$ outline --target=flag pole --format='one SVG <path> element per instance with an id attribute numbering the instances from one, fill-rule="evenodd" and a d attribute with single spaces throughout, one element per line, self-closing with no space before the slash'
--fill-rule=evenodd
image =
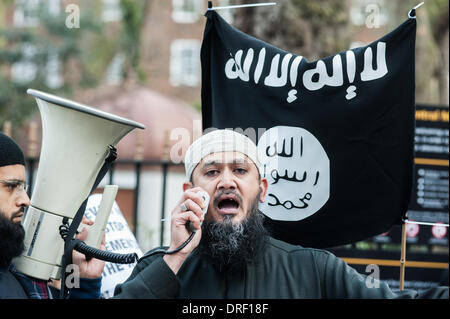
<path id="1" fill-rule="evenodd" d="M 276 3 L 274 2 L 261 3 L 247 4 L 236 5 L 224 6 L 212 7 L 212 3 L 210 0 L 208 3 L 208 10 L 212 10 L 231 9 L 241 8 L 250 7 L 269 6 L 276 5 Z"/>
<path id="2" fill-rule="evenodd" d="M 439 223 L 419 222 L 413 221 L 409 221 L 407 218 L 402 221 L 402 223 L 401 247 L 400 268 L 400 291 L 404 290 L 405 269 L 406 255 L 406 223 L 422 225 L 434 226 L 449 227 L 449 224 Z"/>
<path id="3" fill-rule="evenodd" d="M 402 228 L 401 247 L 400 268 L 400 291 L 404 291 L 405 272 L 406 250 L 406 231 L 407 215 L 405 215 L 406 218 L 402 220 Z M 408 13 L 408 17 L 413 19 L 417 18 L 416 17 L 415 11 L 425 3 L 421 2 L 410 10 Z"/>
<path id="4" fill-rule="evenodd" d="M 403 220 L 402 227 L 401 247 L 400 267 L 400 291 L 403 291 L 404 289 L 405 270 L 406 252 L 406 222 L 407 221 Z"/>
<path id="5" fill-rule="evenodd" d="M 420 3 L 413 8 L 408 12 L 408 17 L 411 18 L 415 19 L 416 17 L 415 11 L 425 3 L 423 2 Z"/>

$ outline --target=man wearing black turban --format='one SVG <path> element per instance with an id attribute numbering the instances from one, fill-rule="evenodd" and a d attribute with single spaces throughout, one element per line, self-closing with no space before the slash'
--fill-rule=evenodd
<path id="1" fill-rule="evenodd" d="M 17 299 L 30 298 L 43 299 L 52 298 L 57 292 L 48 287 L 47 282 L 29 277 L 19 273 L 12 263 L 13 258 L 20 256 L 24 249 L 24 243 L 25 231 L 21 223 L 25 208 L 30 205 L 30 200 L 27 194 L 25 163 L 24 155 L 21 149 L 11 138 L 0 132 L 0 298 Z M 95 267 L 91 267 L 84 271 L 80 271 L 80 286 L 69 291 L 69 298 L 96 298 L 100 297 L 101 275 L 104 263 L 99 264 L 94 258 L 88 261 L 77 258 L 77 263 L 80 269 L 84 269 L 81 264 L 96 263 Z M 87 237 L 87 232 L 83 231 L 80 236 Z"/>
<path id="2" fill-rule="evenodd" d="M 23 153 L 19 147 L 11 138 L 0 132 L 0 239 L 0 297 L 23 298 L 27 298 L 27 294 L 11 271 L 11 262 L 13 258 L 19 256 L 22 252 L 24 248 L 24 238 L 25 232 L 21 222 L 25 207 L 31 203 L 26 191 L 25 161 Z"/>

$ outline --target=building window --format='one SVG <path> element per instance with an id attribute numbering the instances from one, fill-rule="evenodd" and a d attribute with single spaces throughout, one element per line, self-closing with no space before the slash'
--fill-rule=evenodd
<path id="1" fill-rule="evenodd" d="M 36 27 L 39 23 L 39 14 L 38 10 L 39 10 L 40 0 L 15 0 L 14 13 L 13 18 L 14 26 L 19 27 Z"/>
<path id="2" fill-rule="evenodd" d="M 121 53 L 117 53 L 113 58 L 109 65 L 108 65 L 105 76 L 106 83 L 110 85 L 119 85 L 123 83 L 123 71 L 125 60 L 125 55 Z"/>
<path id="3" fill-rule="evenodd" d="M 13 20 L 15 27 L 35 27 L 39 25 L 39 18 L 41 9 L 46 9 L 49 15 L 53 16 L 57 16 L 60 14 L 61 6 L 61 0 L 15 0 Z"/>
<path id="4" fill-rule="evenodd" d="M 21 48 L 22 59 L 18 62 L 13 63 L 11 66 L 11 80 L 16 83 L 26 84 L 34 80 L 38 73 L 38 66 L 34 59 L 34 58 L 38 52 L 36 46 L 29 44 L 23 44 Z M 63 80 L 61 66 L 61 62 L 57 53 L 56 50 L 51 50 L 48 54 L 47 62 L 43 71 L 42 71 L 45 77 L 45 83 L 47 87 L 54 89 L 60 88 L 63 84 Z"/>
<path id="5" fill-rule="evenodd" d="M 48 87 L 53 89 L 57 89 L 61 87 L 62 86 L 64 81 L 63 80 L 61 66 L 61 62 L 60 60 L 57 52 L 51 52 L 48 56 L 48 58 L 45 71 L 45 82 Z"/>
<path id="6" fill-rule="evenodd" d="M 122 13 L 120 5 L 120 0 L 103 0 L 103 7 L 101 17 L 104 22 L 109 22 L 120 21 L 122 18 Z"/>
<path id="7" fill-rule="evenodd" d="M 200 82 L 200 40 L 180 39 L 178 40 L 174 40 L 171 44 L 170 71 L 170 83 L 174 86 L 198 86 Z"/>
<path id="8" fill-rule="evenodd" d="M 48 10 L 49 14 L 53 16 L 57 16 L 60 14 L 61 8 L 61 0 L 47 0 L 48 4 Z"/>
<path id="9" fill-rule="evenodd" d="M 37 72 L 37 66 L 33 59 L 37 51 L 35 46 L 30 44 L 23 44 L 21 48 L 22 59 L 18 62 L 13 63 L 11 66 L 11 80 L 14 82 L 24 84 L 30 82 L 35 79 Z"/>
<path id="10" fill-rule="evenodd" d="M 173 20 L 178 23 L 192 23 L 197 22 L 204 13 L 205 8 L 203 0 L 173 0 L 172 3 L 173 6 L 172 15 Z"/>

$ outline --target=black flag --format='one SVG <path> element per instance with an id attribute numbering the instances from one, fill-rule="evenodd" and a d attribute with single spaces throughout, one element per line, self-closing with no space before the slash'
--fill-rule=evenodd
<path id="1" fill-rule="evenodd" d="M 407 210 L 411 193 L 413 166 L 415 70 L 414 61 L 416 22 L 414 17 L 410 18 L 393 31 L 367 46 L 346 51 L 312 62 L 303 57 L 282 50 L 233 28 L 214 11 L 208 11 L 201 53 L 202 75 L 202 105 L 203 129 L 211 128 L 239 130 L 257 142 L 264 177 L 268 178 L 269 186 L 266 202 L 258 208 L 267 216 L 266 223 L 274 237 L 295 244 L 312 247 L 330 247 L 357 241 L 385 232 L 394 224 L 400 223 Z"/>

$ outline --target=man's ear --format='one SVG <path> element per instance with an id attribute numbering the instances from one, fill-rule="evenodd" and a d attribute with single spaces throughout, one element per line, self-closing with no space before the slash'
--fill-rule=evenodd
<path id="1" fill-rule="evenodd" d="M 189 189 L 192 188 L 193 188 L 193 184 L 190 182 L 184 182 L 183 185 L 183 192 L 184 192 Z"/>
<path id="2" fill-rule="evenodd" d="M 260 186 L 260 197 L 259 199 L 262 204 L 265 201 L 267 193 L 268 187 L 268 182 L 266 178 L 261 178 L 259 188 Z"/>

